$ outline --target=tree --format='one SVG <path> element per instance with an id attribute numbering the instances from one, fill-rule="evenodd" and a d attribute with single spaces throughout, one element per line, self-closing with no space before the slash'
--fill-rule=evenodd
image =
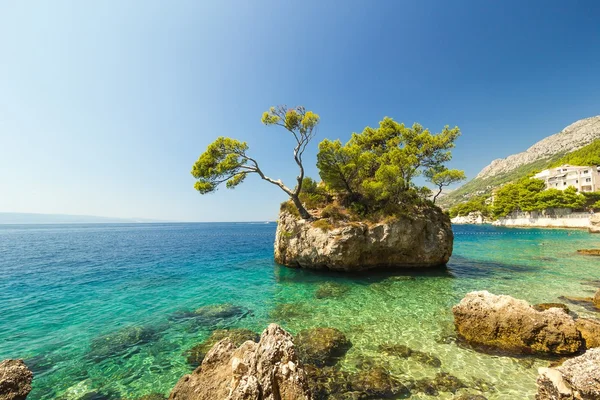
<path id="1" fill-rule="evenodd" d="M 428 180 L 438 188 L 438 192 L 434 195 L 433 200 L 434 205 L 437 198 L 441 193 L 443 188 L 455 183 L 465 180 L 466 178 L 464 171 L 460 170 L 452 169 L 448 169 L 443 166 L 435 168 L 431 168 L 426 171 L 425 174 Z"/>
<path id="2" fill-rule="evenodd" d="M 247 144 L 231 138 L 219 137 L 207 147 L 193 166 L 191 173 L 197 180 L 194 187 L 202 194 L 213 193 L 221 183 L 225 183 L 227 188 L 232 189 L 244 181 L 249 174 L 258 174 L 262 179 L 279 187 L 290 197 L 303 219 L 312 219 L 312 215 L 304 207 L 300 199 L 304 177 L 304 170 L 302 156 L 308 144 L 316 133 L 316 128 L 319 122 L 319 116 L 311 111 L 307 111 L 301 106 L 289 109 L 284 106 L 272 107 L 262 115 L 262 123 L 266 125 L 274 125 L 281 126 L 293 135 L 296 143 L 293 153 L 294 160 L 298 166 L 299 172 L 296 185 L 293 189 L 288 188 L 281 180 L 275 180 L 265 175 L 259 166 L 258 162 L 247 154 L 249 148 Z"/>
<path id="3" fill-rule="evenodd" d="M 423 195 L 423 189 L 415 186 L 413 180 L 425 171 L 434 170 L 439 173 L 445 170 L 444 163 L 451 159 L 451 150 L 454 146 L 454 142 L 460 134 L 459 128 L 444 127 L 441 133 L 435 134 L 415 123 L 411 128 L 385 117 L 376 128 L 368 127 L 360 133 L 354 133 L 349 141 L 343 145 L 339 140 L 333 141 L 325 140 L 320 143 L 317 164 L 321 178 L 328 188 L 347 204 L 358 205 L 366 212 L 381 210 L 392 205 L 411 202 Z M 461 176 L 459 171 L 441 174 L 439 180 L 457 179 Z"/>

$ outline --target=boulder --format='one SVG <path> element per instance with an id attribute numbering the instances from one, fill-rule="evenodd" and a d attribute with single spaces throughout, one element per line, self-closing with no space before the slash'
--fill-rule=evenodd
<path id="1" fill-rule="evenodd" d="M 11 359 L 0 362 L 0 400 L 24 400 L 32 389 L 31 384 L 33 377 L 33 373 L 28 369 L 23 360 L 13 360 Z"/>
<path id="2" fill-rule="evenodd" d="M 305 364 L 311 364 L 320 367 L 334 365 L 339 359 L 345 355 L 352 345 L 343 333 L 339 329 L 319 327 L 311 329 L 300 331 L 295 338 L 295 342 L 300 360 Z"/>
<path id="3" fill-rule="evenodd" d="M 498 296 L 485 291 L 468 293 L 453 309 L 455 326 L 459 335 L 471 344 L 488 346 L 515 353 L 534 353 L 564 355 L 576 353 L 583 347 L 583 340 L 572 317 L 559 308 L 551 308 L 544 311 L 537 311 L 525 301 L 502 295 Z"/>
<path id="4" fill-rule="evenodd" d="M 592 233 L 600 233 L 600 214 L 595 214 L 590 217 L 589 226 L 589 232 Z"/>
<path id="5" fill-rule="evenodd" d="M 207 353 L 200 367 L 191 374 L 182 377 L 171 392 L 169 399 L 176 400 L 212 400 L 216 399 L 237 400 L 312 400 L 305 370 L 298 358 L 291 335 L 275 324 L 271 324 L 262 334 L 259 343 L 248 341 L 237 348 L 228 337 L 220 341 Z"/>
<path id="6" fill-rule="evenodd" d="M 184 353 L 189 364 L 194 367 L 200 366 L 207 352 L 218 342 L 227 337 L 231 340 L 233 344 L 237 347 L 250 340 L 251 341 L 258 342 L 260 337 L 257 333 L 247 329 L 233 329 L 229 330 L 214 330 L 206 340 L 194 346 Z"/>
<path id="7" fill-rule="evenodd" d="M 537 381 L 538 389 L 536 400 L 595 400 L 600 399 L 600 349 L 591 349 L 584 354 L 566 361 L 560 366 L 556 368 L 540 368 Z"/>
<path id="8" fill-rule="evenodd" d="M 599 320 L 584 318 L 580 318 L 576 320 L 576 325 L 579 332 L 580 332 L 585 344 L 585 348 L 589 349 L 591 348 L 600 347 L 600 322 Z"/>
<path id="9" fill-rule="evenodd" d="M 419 212 L 392 220 L 378 223 L 356 222 L 337 222 L 326 225 L 328 229 L 313 225 L 313 221 L 300 219 L 285 210 L 280 212 L 275 241 L 275 261 L 285 266 L 318 269 L 327 269 L 343 271 L 358 271 L 377 268 L 418 267 L 440 266 L 447 263 L 452 253 L 453 235 L 449 217 L 436 207 L 426 207 Z"/>

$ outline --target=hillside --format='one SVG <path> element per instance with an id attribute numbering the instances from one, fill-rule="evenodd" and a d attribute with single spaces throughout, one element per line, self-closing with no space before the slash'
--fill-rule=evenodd
<path id="1" fill-rule="evenodd" d="M 542 139 L 525 151 L 502 159 L 497 159 L 481 170 L 475 178 L 440 199 L 440 206 L 449 207 L 477 195 L 489 194 L 494 189 L 506 183 L 519 179 L 537 171 L 556 165 L 567 163 L 576 164 L 583 159 L 590 159 L 588 154 L 593 154 L 596 149 L 600 147 L 598 143 L 587 146 L 600 139 L 600 115 L 580 120 L 566 127 L 560 132 Z"/>

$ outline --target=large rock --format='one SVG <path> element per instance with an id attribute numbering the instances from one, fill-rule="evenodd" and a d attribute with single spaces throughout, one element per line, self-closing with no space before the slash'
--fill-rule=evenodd
<path id="1" fill-rule="evenodd" d="M 446 264 L 452 254 L 453 236 L 449 217 L 436 207 L 429 207 L 419 212 L 390 221 L 371 224 L 364 222 L 337 222 L 328 229 L 313 225 L 314 222 L 300 219 L 284 210 L 280 212 L 275 241 L 275 259 L 278 263 L 292 267 L 349 271 L 357 271 L 380 267 L 432 267 Z"/>
<path id="2" fill-rule="evenodd" d="M 577 328 L 581 334 L 583 340 L 585 344 L 585 348 L 589 349 L 591 348 L 600 347 L 600 321 L 594 319 L 584 318 L 578 318 L 576 321 Z"/>
<path id="3" fill-rule="evenodd" d="M 590 217 L 589 226 L 589 232 L 592 233 L 600 233 L 600 214 L 595 214 Z"/>
<path id="4" fill-rule="evenodd" d="M 24 400 L 32 389 L 31 384 L 33 377 L 33 373 L 28 369 L 23 360 L 5 360 L 0 363 L 0 400 Z"/>
<path id="5" fill-rule="evenodd" d="M 584 344 L 580 333 L 573 318 L 561 309 L 553 308 L 543 311 L 537 311 L 525 301 L 502 295 L 498 296 L 485 291 L 468 293 L 459 304 L 453 307 L 454 318 L 457 331 L 466 341 L 472 344 L 490 346 L 507 351 L 519 353 L 539 353 L 565 355 L 577 353 Z"/>
<path id="6" fill-rule="evenodd" d="M 316 327 L 316 328 L 300 331 L 294 340 L 297 348 L 300 359 L 304 364 L 311 364 L 320 367 L 334 365 L 353 345 L 340 330 L 333 328 Z"/>
<path id="7" fill-rule="evenodd" d="M 262 334 L 259 343 L 248 341 L 237 348 L 229 338 L 222 339 L 207 353 L 200 367 L 191 374 L 182 377 L 171 392 L 169 399 L 186 400 L 312 400 L 305 371 L 298 359 L 291 335 L 275 324 L 271 324 Z"/>
<path id="8" fill-rule="evenodd" d="M 595 400 L 600 399 L 600 349 L 591 349 L 582 355 L 566 361 L 559 367 L 555 369 L 551 368 L 540 368 L 537 381 L 538 387 L 538 392 L 536 396 L 536 400 Z"/>

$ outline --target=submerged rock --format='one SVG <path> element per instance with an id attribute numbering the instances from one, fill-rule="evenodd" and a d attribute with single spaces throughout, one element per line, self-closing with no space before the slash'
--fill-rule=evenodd
<path id="1" fill-rule="evenodd" d="M 379 346 L 378 345 L 378 350 L 383 353 L 388 355 L 395 356 L 403 358 L 410 358 L 423 364 L 428 365 L 432 367 L 437 368 L 441 367 L 441 361 L 436 357 L 428 353 L 412 349 L 407 346 L 399 344 L 384 344 Z"/>
<path id="2" fill-rule="evenodd" d="M 543 311 L 537 311 L 525 301 L 502 295 L 498 296 L 485 291 L 468 293 L 459 304 L 453 307 L 455 325 L 459 335 L 469 343 L 490 346 L 508 351 L 520 353 L 539 353 L 563 355 L 577 353 L 582 347 L 583 341 L 573 318 L 557 308 L 553 308 Z"/>
<path id="3" fill-rule="evenodd" d="M 576 251 L 578 252 L 577 253 L 585 255 L 598 256 L 600 256 L 600 249 L 580 249 Z"/>
<path id="4" fill-rule="evenodd" d="M 335 364 L 353 345 L 340 330 L 333 328 L 328 328 L 318 327 L 312 329 L 304 330 L 298 333 L 294 340 L 300 360 L 305 364 L 311 364 L 320 367 Z"/>
<path id="5" fill-rule="evenodd" d="M 587 310 L 597 312 L 598 310 L 594 302 L 594 297 L 586 297 L 564 296 L 560 296 L 559 299 L 566 302 L 584 307 Z"/>
<path id="6" fill-rule="evenodd" d="M 295 318 L 302 318 L 311 314 L 307 307 L 304 303 L 297 302 L 295 303 L 280 303 L 276 305 L 270 313 L 270 317 L 279 322 L 284 321 L 288 321 Z"/>
<path id="7" fill-rule="evenodd" d="M 360 271 L 380 267 L 385 268 L 408 267 L 428 267 L 446 265 L 452 253 L 453 235 L 449 217 L 436 207 L 428 207 L 420 211 L 393 221 L 371 224 L 359 222 L 340 222 L 329 231 L 313 226 L 312 221 L 302 220 L 285 211 L 280 212 L 275 241 L 275 261 L 285 266 L 317 269 L 327 269 L 345 271 Z"/>
<path id="8" fill-rule="evenodd" d="M 242 400 L 312 400 L 305 371 L 297 355 L 291 335 L 275 324 L 271 324 L 262 334 L 259 343 L 248 341 L 237 348 L 230 339 L 226 338 L 217 343 L 206 355 L 201 366 L 192 373 L 181 378 L 170 394 L 169 399 L 188 400 L 214 400 L 219 399 Z"/>
<path id="9" fill-rule="evenodd" d="M 560 303 L 539 303 L 541 304 L 537 304 L 533 305 L 533 308 L 538 311 L 543 311 L 547 310 L 551 308 L 556 308 L 560 309 L 566 313 L 566 314 L 570 314 L 570 310 L 567 305 Z"/>
<path id="10" fill-rule="evenodd" d="M 349 286 L 333 282 L 328 282 L 323 284 L 318 287 L 315 293 L 315 298 L 319 299 L 328 298 L 338 298 L 344 295 L 350 290 Z"/>
<path id="11" fill-rule="evenodd" d="M 247 316 L 251 311 L 247 308 L 242 306 L 227 303 L 223 304 L 214 304 L 201 307 L 193 311 L 186 310 L 178 311 L 171 315 L 169 319 L 173 321 L 190 321 L 195 325 L 209 328 L 213 328 L 224 324 L 228 324 L 239 320 Z"/>
<path id="12" fill-rule="evenodd" d="M 24 400 L 32 389 L 31 384 L 33 377 L 33 373 L 28 369 L 23 360 L 8 359 L 0 362 L 0 400 Z"/>
<path id="13" fill-rule="evenodd" d="M 410 392 L 409 388 L 390 375 L 390 373 L 385 369 L 380 367 L 376 367 L 371 369 L 361 371 L 352 377 L 351 387 L 353 391 L 359 392 L 367 396 L 367 398 L 373 397 L 378 398 L 387 398 L 400 395 L 408 395 Z"/>
<path id="14" fill-rule="evenodd" d="M 594 298 L 593 296 L 593 301 L 594 305 L 598 308 L 600 308 L 600 290 L 599 288 L 596 292 Z"/>
<path id="15" fill-rule="evenodd" d="M 121 355 L 132 348 L 139 345 L 145 344 L 158 339 L 160 336 L 160 331 L 152 327 L 138 326 L 131 326 L 111 334 L 100 336 L 92 340 L 87 357 L 95 361 L 99 362 L 107 358 Z"/>
<path id="16" fill-rule="evenodd" d="M 219 330 L 213 331 L 211 335 L 204 341 L 194 346 L 184 353 L 187 357 L 187 361 L 191 366 L 196 367 L 201 364 L 206 354 L 216 343 L 228 337 L 235 346 L 238 347 L 247 341 L 251 341 L 258 342 L 260 337 L 257 333 L 247 329 L 232 329 L 230 330 Z"/>
<path id="17" fill-rule="evenodd" d="M 540 368 L 537 381 L 538 389 L 536 400 L 595 400 L 600 399 L 600 349 L 591 349 L 582 355 L 566 361 L 560 366 L 556 368 Z"/>

